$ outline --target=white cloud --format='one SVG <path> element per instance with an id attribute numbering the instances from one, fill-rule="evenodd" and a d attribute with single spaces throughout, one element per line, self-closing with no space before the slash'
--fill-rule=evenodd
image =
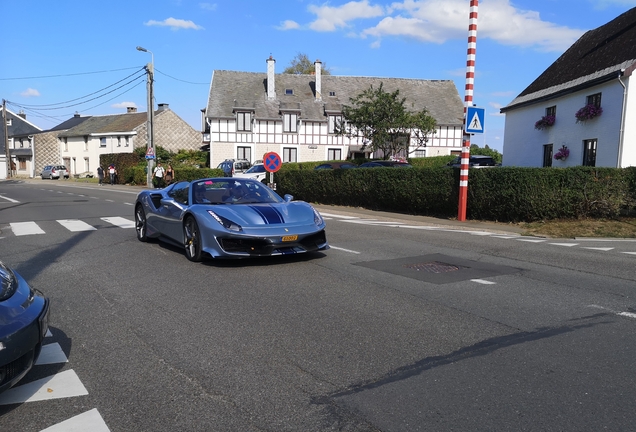
<path id="1" fill-rule="evenodd" d="M 124 102 L 126 101 L 114 104 L 111 105 L 111 108 L 116 108 L 116 109 L 132 107 L 137 108 L 137 106 L 135 102 Z"/>
<path id="2" fill-rule="evenodd" d="M 294 21 L 290 20 L 286 20 L 282 22 L 280 26 L 276 27 L 277 29 L 282 30 L 288 30 L 297 29 L 300 27 L 298 23 Z"/>
<path id="3" fill-rule="evenodd" d="M 214 11 L 217 9 L 217 5 L 216 3 L 212 4 L 213 3 L 199 3 L 199 7 L 204 10 L 210 11 Z"/>
<path id="4" fill-rule="evenodd" d="M 200 30 L 204 28 L 192 22 L 194 21 L 177 19 L 171 17 L 163 21 L 159 21 L 151 20 L 143 24 L 149 26 L 162 26 L 169 27 L 172 29 L 170 30 L 189 29 Z"/>
<path id="5" fill-rule="evenodd" d="M 40 96 L 40 94 L 38 90 L 31 88 L 27 88 L 26 90 L 19 94 L 22 96 L 25 97 L 35 97 Z"/>
<path id="6" fill-rule="evenodd" d="M 450 39 L 458 40 L 467 38 L 468 32 L 470 5 L 467 0 L 403 0 L 384 7 L 370 4 L 368 0 L 352 1 L 338 7 L 312 5 L 307 9 L 318 18 L 308 26 L 314 31 L 333 31 L 350 26 L 353 20 L 360 19 L 381 18 L 375 25 L 357 33 L 362 37 L 408 37 L 424 42 L 441 44 Z M 539 12 L 517 8 L 508 0 L 487 0 L 480 4 L 478 11 L 477 30 L 478 38 L 488 38 L 504 45 L 535 48 L 536 50 L 561 52 L 570 47 L 585 31 L 579 29 L 575 29 L 542 20 Z M 606 3 L 612 2 L 636 3 L 636 0 L 602 0 Z"/>
<path id="7" fill-rule="evenodd" d="M 352 1 L 338 7 L 332 7 L 327 5 L 319 6 L 309 5 L 309 11 L 317 16 L 316 20 L 312 22 L 309 26 L 312 30 L 319 31 L 333 31 L 339 28 L 347 27 L 349 22 L 358 19 L 363 19 L 372 18 L 384 15 L 384 10 L 382 6 L 374 6 L 370 5 L 368 0 Z"/>

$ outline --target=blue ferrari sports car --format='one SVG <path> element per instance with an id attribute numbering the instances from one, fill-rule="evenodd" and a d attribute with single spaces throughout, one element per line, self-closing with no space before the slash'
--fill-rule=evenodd
<path id="1" fill-rule="evenodd" d="M 135 206 L 135 222 L 137 238 L 143 242 L 156 238 L 184 247 L 186 256 L 190 261 L 201 261 L 206 255 L 215 258 L 240 258 L 304 253 L 329 249 L 325 232 L 325 223 L 318 211 L 305 201 L 292 201 L 292 195 L 285 195 L 284 199 L 262 183 L 255 180 L 243 178 L 224 177 L 201 179 L 189 182 L 183 181 L 172 184 L 164 189 L 144 190 L 138 194 Z"/>

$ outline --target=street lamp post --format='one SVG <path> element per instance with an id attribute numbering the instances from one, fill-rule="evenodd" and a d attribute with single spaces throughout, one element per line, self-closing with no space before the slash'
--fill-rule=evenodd
<path id="1" fill-rule="evenodd" d="M 147 109 L 148 113 L 147 122 L 147 133 L 148 149 L 147 154 L 150 153 L 154 156 L 148 159 L 147 182 L 147 186 L 150 187 L 152 183 L 152 174 L 154 166 L 154 157 L 156 157 L 154 142 L 154 96 L 153 92 L 154 76 L 154 55 L 151 51 L 139 46 L 135 47 L 139 51 L 151 53 L 151 63 L 146 65 L 147 77 Z"/>

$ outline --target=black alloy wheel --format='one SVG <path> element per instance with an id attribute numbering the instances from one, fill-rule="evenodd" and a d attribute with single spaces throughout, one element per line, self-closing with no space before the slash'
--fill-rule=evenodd
<path id="1" fill-rule="evenodd" d="M 202 259 L 203 252 L 202 254 L 200 233 L 198 225 L 194 217 L 188 216 L 184 223 L 184 241 L 186 257 L 193 262 L 200 262 Z"/>
<path id="2" fill-rule="evenodd" d="M 137 204 L 135 211 L 135 226 L 137 237 L 139 241 L 144 242 L 148 241 L 147 232 L 147 224 L 146 219 L 145 212 L 141 204 Z"/>

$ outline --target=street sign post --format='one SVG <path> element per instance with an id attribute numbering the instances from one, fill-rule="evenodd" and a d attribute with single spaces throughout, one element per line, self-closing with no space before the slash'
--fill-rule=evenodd
<path id="1" fill-rule="evenodd" d="M 484 133 L 484 121 L 485 109 L 476 107 L 468 107 L 466 117 L 465 131 L 470 134 L 480 133 Z"/>
<path id="2" fill-rule="evenodd" d="M 145 157 L 147 160 L 154 159 L 155 159 L 155 155 L 154 150 L 152 147 L 148 147 L 147 152 Z"/>
<path id="3" fill-rule="evenodd" d="M 271 189 L 276 190 L 276 185 L 273 179 L 273 173 L 278 171 L 281 167 L 282 163 L 280 156 L 275 152 L 267 152 L 263 157 L 263 164 L 266 171 L 270 173 L 269 177 L 269 183 L 268 185 Z"/>

